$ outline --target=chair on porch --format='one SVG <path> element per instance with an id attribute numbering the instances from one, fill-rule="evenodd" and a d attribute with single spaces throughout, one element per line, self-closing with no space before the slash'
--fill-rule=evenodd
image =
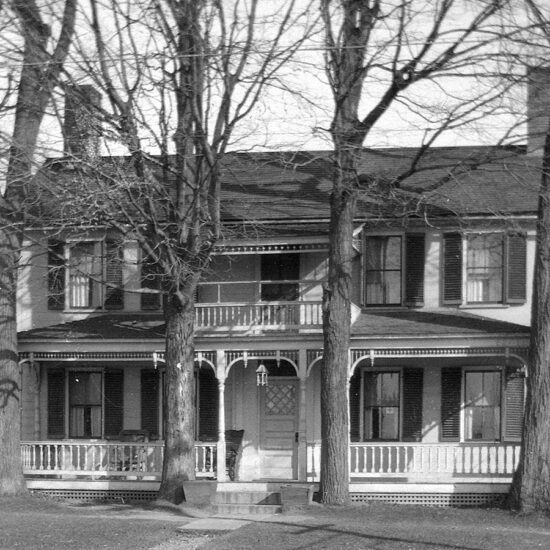
<path id="1" fill-rule="evenodd" d="M 124 446 L 122 448 L 121 458 L 119 461 L 119 470 L 126 471 L 135 471 L 144 470 L 144 454 L 145 450 L 137 445 L 131 445 L 130 447 Z M 118 437 L 119 441 L 130 443 L 145 443 L 149 441 L 149 432 L 146 430 L 121 430 Z"/>
<path id="2" fill-rule="evenodd" d="M 236 465 L 244 434 L 244 430 L 225 430 L 226 448 L 226 467 L 229 478 L 232 482 L 235 480 Z"/>

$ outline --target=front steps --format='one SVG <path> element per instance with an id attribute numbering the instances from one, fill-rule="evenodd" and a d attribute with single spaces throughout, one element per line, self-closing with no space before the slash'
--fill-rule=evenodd
<path id="1" fill-rule="evenodd" d="M 282 509 L 281 496 L 279 492 L 274 492 L 269 491 L 221 491 L 216 493 L 214 498 L 213 507 L 217 514 L 232 515 L 267 515 L 281 513 Z"/>

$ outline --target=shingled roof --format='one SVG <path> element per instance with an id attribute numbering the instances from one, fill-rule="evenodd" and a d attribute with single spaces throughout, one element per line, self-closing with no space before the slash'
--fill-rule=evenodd
<path id="1" fill-rule="evenodd" d="M 534 214 L 537 209 L 540 159 L 527 156 L 521 148 L 505 147 L 445 147 L 430 149 L 416 165 L 417 148 L 364 149 L 359 160 L 359 177 L 362 187 L 359 198 L 357 213 L 358 219 L 402 217 L 413 214 L 437 216 L 506 215 Z M 221 208 L 222 219 L 228 223 L 248 222 L 277 223 L 300 220 L 308 222 L 328 220 L 333 168 L 332 151 L 298 151 L 294 152 L 228 153 L 222 161 Z M 55 209 L 70 209 L 56 193 L 54 184 L 43 188 L 38 196 L 33 195 L 31 209 L 42 223 L 56 215 Z M 78 185 L 74 162 L 66 159 L 50 159 L 42 172 L 52 181 Z M 108 157 L 100 160 L 104 169 L 123 175 L 129 168 L 129 159 L 125 157 Z M 158 179 L 164 177 L 157 157 L 149 157 L 149 163 Z M 396 188 L 398 180 L 405 191 Z"/>

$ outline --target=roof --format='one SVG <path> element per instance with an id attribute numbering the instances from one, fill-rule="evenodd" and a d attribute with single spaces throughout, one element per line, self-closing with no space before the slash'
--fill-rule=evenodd
<path id="1" fill-rule="evenodd" d="M 418 148 L 363 149 L 357 164 L 361 186 L 357 208 L 357 219 L 370 219 L 413 216 L 437 216 L 512 215 L 535 214 L 537 210 L 539 180 L 538 167 L 540 159 L 526 155 L 523 149 L 515 147 L 443 147 L 429 149 L 417 164 Z M 297 151 L 293 152 L 229 153 L 223 157 L 221 169 L 221 219 L 227 223 L 251 222 L 273 224 L 299 220 L 311 223 L 328 220 L 333 168 L 332 151 Z M 66 159 L 49 159 L 41 173 L 45 177 L 49 176 L 47 184 L 30 196 L 32 211 L 42 222 L 63 210 L 66 216 L 76 217 L 73 207 L 60 199 L 63 184 L 73 186 L 78 175 L 73 162 Z M 111 174 L 116 183 L 129 171 L 129 159 L 125 157 L 103 157 L 100 161 L 104 174 Z M 162 171 L 158 158 L 149 156 L 149 163 L 158 180 L 173 178 Z M 103 201 L 112 199 L 111 192 L 95 196 L 93 202 L 99 217 Z M 90 198 L 81 205 L 90 208 Z"/>
<path id="2" fill-rule="evenodd" d="M 363 311 L 352 326 L 352 336 L 376 336 L 397 337 L 432 336 L 474 336 L 511 334 L 522 335 L 528 335 L 530 331 L 529 327 L 513 323 L 496 320 L 456 310 L 439 310 L 435 311 L 417 310 L 378 310 L 373 312 Z"/>
<path id="3" fill-rule="evenodd" d="M 352 335 L 366 337 L 395 337 L 466 336 L 470 335 L 489 336 L 506 334 L 529 335 L 529 328 L 525 326 L 486 318 L 458 311 L 390 310 L 378 310 L 362 313 L 352 326 Z M 98 340 L 102 341 L 113 340 L 142 340 L 163 339 L 165 332 L 164 317 L 159 314 L 104 314 L 81 320 L 20 332 L 18 336 L 21 343 L 31 340 L 60 341 Z"/>

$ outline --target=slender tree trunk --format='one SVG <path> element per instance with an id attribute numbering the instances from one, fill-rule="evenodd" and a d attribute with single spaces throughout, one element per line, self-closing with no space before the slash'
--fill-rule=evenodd
<path id="1" fill-rule="evenodd" d="M 530 358 L 528 368 L 526 405 L 524 422 L 523 441 L 519 465 L 514 478 L 510 495 L 511 506 L 528 511 L 533 510 L 546 511 L 550 510 L 550 129 L 546 136 L 543 156 L 537 227 L 537 246 L 532 304 L 532 320 L 530 348 Z"/>
<path id="2" fill-rule="evenodd" d="M 321 427 L 322 437 L 320 487 L 321 501 L 326 504 L 349 504 L 349 412 L 348 395 L 349 347 L 351 324 L 351 291 L 353 250 L 352 245 L 353 222 L 356 198 L 353 159 L 348 149 L 337 149 L 336 173 L 331 198 L 331 212 L 329 250 L 329 267 L 328 282 L 323 294 L 323 317 L 324 351 L 321 373 Z"/>
<path id="3" fill-rule="evenodd" d="M 194 454 L 195 399 L 194 390 L 194 345 L 193 341 L 194 323 L 194 304 L 192 299 L 186 300 L 183 304 L 174 296 L 169 296 L 165 307 L 166 323 L 166 359 L 165 388 L 165 449 L 162 479 L 158 497 L 179 504 L 184 498 L 182 482 L 194 478 L 195 467 Z"/>

